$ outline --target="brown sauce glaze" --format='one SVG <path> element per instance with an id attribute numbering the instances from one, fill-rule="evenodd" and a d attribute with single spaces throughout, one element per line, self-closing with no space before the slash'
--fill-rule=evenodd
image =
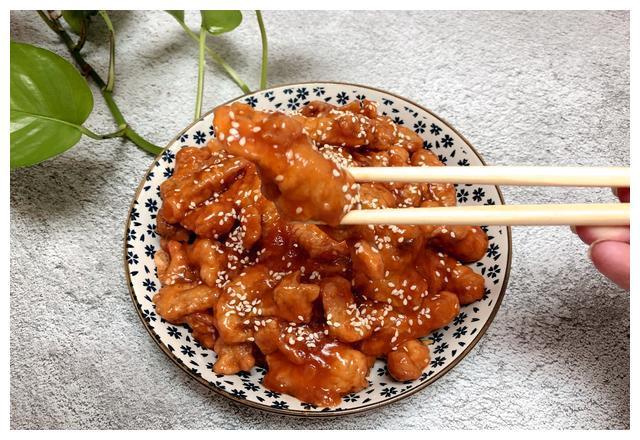
<path id="1" fill-rule="evenodd" d="M 238 103 L 216 109 L 214 123 L 217 136 L 204 148 L 186 147 L 177 152 L 175 173 L 160 186 L 163 203 L 156 220 L 162 247 L 155 256 L 162 288 L 154 298 L 157 312 L 168 322 L 189 324 L 197 341 L 218 354 L 214 372 L 230 375 L 266 362 L 265 386 L 320 406 L 336 406 L 344 395 L 366 387 L 368 373 L 376 357 L 386 358 L 391 375 L 400 381 L 417 379 L 430 362 L 429 348 L 419 339 L 450 322 L 459 312 L 459 306 L 483 298 L 484 278 L 460 263 L 479 260 L 486 252 L 487 237 L 479 226 L 338 226 L 343 215 L 351 209 L 421 206 L 455 206 L 456 198 L 454 185 L 379 183 L 356 184 L 344 168 L 350 166 L 443 166 L 434 154 L 422 148 L 422 138 L 378 113 L 376 103 L 364 100 L 338 107 L 322 102 L 311 102 L 296 113 L 262 112 Z M 301 223 L 312 219 L 327 225 Z"/>

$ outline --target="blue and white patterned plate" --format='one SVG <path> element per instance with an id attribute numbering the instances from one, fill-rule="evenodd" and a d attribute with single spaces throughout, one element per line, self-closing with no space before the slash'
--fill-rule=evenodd
<path id="1" fill-rule="evenodd" d="M 485 295 L 482 300 L 463 307 L 451 324 L 430 334 L 432 359 L 428 368 L 417 381 L 398 382 L 389 375 L 384 361 L 377 360 L 369 376 L 369 386 L 361 391 L 347 395 L 337 408 L 319 408 L 289 396 L 268 390 L 261 383 L 266 370 L 257 366 L 249 373 L 226 376 L 214 374 L 211 368 L 217 356 L 213 351 L 203 348 L 191 336 L 189 327 L 167 323 L 157 315 L 152 299 L 160 287 L 153 258 L 159 246 L 159 238 L 156 232 L 155 218 L 162 202 L 159 196 L 159 185 L 172 174 L 176 151 L 185 146 L 204 146 L 213 135 L 211 111 L 174 138 L 149 169 L 139 187 L 130 210 L 125 239 L 125 264 L 132 300 L 144 325 L 160 348 L 179 366 L 200 383 L 237 402 L 261 409 L 291 415 L 314 416 L 332 416 L 368 410 L 406 397 L 425 387 L 444 375 L 470 351 L 487 329 L 498 309 L 505 291 L 511 262 L 511 230 L 506 226 L 491 226 L 485 229 L 489 237 L 488 251 L 482 260 L 470 265 L 485 278 Z M 391 117 L 397 123 L 411 128 L 424 139 L 424 147 L 433 151 L 448 166 L 484 165 L 482 158 L 454 128 L 430 111 L 401 97 L 369 87 L 352 84 L 322 82 L 279 86 L 235 99 L 260 109 L 295 110 L 311 100 L 320 100 L 340 105 L 356 99 L 368 99 L 378 102 L 380 112 Z M 480 205 L 505 204 L 500 191 L 495 185 L 457 185 L 458 205 Z"/>

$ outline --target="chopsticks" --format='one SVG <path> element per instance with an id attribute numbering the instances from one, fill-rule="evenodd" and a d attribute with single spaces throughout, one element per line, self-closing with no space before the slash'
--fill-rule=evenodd
<path id="1" fill-rule="evenodd" d="M 630 206 L 625 203 L 597 204 L 499 205 L 454 207 L 363 209 L 350 211 L 342 218 L 341 225 L 374 224 L 405 225 L 556 225 L 628 225 L 630 221 Z M 630 169 L 625 167 L 543 167 L 521 166 L 471 166 L 459 167 L 417 166 L 413 167 L 352 167 L 347 169 L 357 182 L 448 183 L 460 183 L 504 185 L 560 186 L 605 187 L 630 187 Z"/>
<path id="2" fill-rule="evenodd" d="M 561 204 L 539 205 L 501 205 L 446 207 L 412 208 L 358 209 L 349 211 L 341 220 L 340 225 L 376 224 L 397 225 L 547 225 L 600 225 L 605 226 L 629 224 L 630 212 L 629 203 L 612 203 L 610 204 Z"/>
<path id="3" fill-rule="evenodd" d="M 628 187 L 630 183 L 630 169 L 626 167 L 545 167 L 523 166 L 416 166 L 414 167 L 352 167 L 348 168 L 349 173 L 359 182 L 392 182 L 415 183 L 423 182 L 434 183 L 459 183 L 505 185 L 558 186 L 607 187 Z"/>

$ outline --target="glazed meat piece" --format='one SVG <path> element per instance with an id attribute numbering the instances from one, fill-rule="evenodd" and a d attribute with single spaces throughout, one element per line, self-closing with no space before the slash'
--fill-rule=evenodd
<path id="1" fill-rule="evenodd" d="M 367 375 L 370 367 L 367 357 L 362 353 L 343 344 L 337 343 L 328 343 L 322 347 L 321 351 L 315 353 L 300 363 L 291 362 L 282 352 L 276 352 L 267 356 L 268 371 L 264 378 L 264 383 L 268 388 L 279 392 L 293 395 L 305 402 L 309 402 L 321 406 L 336 406 L 340 401 L 342 396 L 351 392 L 359 391 L 367 385 Z"/>
<path id="2" fill-rule="evenodd" d="M 238 177 L 247 168 L 248 163 L 242 159 L 236 158 L 229 158 L 218 164 L 211 165 L 191 175 L 165 181 L 160 188 L 163 204 L 160 211 L 167 222 L 174 223 L 180 222 L 187 212 L 194 209 L 200 204 L 208 200 L 216 191 L 221 191 Z"/>
<path id="3" fill-rule="evenodd" d="M 191 232 L 179 224 L 173 224 L 168 222 L 164 216 L 163 212 L 161 209 L 156 218 L 156 229 L 159 235 L 164 238 L 170 240 L 185 242 L 189 241 L 191 237 Z"/>
<path id="4" fill-rule="evenodd" d="M 427 249 L 416 258 L 416 269 L 424 276 L 428 283 L 430 289 L 432 293 L 437 293 L 446 289 L 452 271 L 459 263 L 454 259 L 441 252 L 431 249 Z"/>
<path id="5" fill-rule="evenodd" d="M 298 118 L 304 126 L 304 131 L 312 141 L 319 145 L 328 145 L 358 148 L 371 144 L 375 138 L 375 128 L 377 113 L 377 106 L 373 101 L 364 100 L 360 101 L 353 101 L 341 107 L 337 107 L 321 101 L 314 101 L 303 107 L 300 112 L 305 118 Z"/>
<path id="6" fill-rule="evenodd" d="M 364 280 L 363 283 L 367 283 L 371 280 L 383 280 L 385 273 L 385 268 L 383 258 L 381 254 L 377 248 L 365 240 L 359 240 L 353 245 L 351 258 L 353 270 L 356 275 L 361 274 Z"/>
<path id="7" fill-rule="evenodd" d="M 303 132 L 303 127 L 300 122 L 281 113 L 267 113 L 253 110 L 249 105 L 233 104 L 217 108 L 214 123 L 218 138 L 231 153 L 247 158 L 258 166 L 265 195 L 276 203 L 279 209 L 289 219 L 303 221 L 313 219 L 332 225 L 337 225 L 344 214 L 350 209 L 355 193 L 352 188 L 353 180 L 347 173 L 325 158 L 315 149 Z"/>
<path id="8" fill-rule="evenodd" d="M 313 101 L 301 109 L 300 113 L 306 117 L 303 121 L 307 135 L 318 144 L 327 144 L 336 146 L 356 148 L 367 147 L 377 150 L 385 150 L 396 146 L 410 152 L 416 151 L 422 147 L 423 141 L 416 133 L 405 127 L 395 125 L 389 117 L 377 115 L 377 104 L 366 99 L 361 101 L 353 101 L 341 107 L 336 107 L 320 101 Z"/>
<path id="9" fill-rule="evenodd" d="M 193 337 L 201 343 L 205 347 L 212 350 L 215 349 L 216 336 L 217 332 L 215 326 L 215 319 L 212 313 L 197 313 L 189 314 L 184 317 L 184 322 L 192 329 Z"/>
<path id="10" fill-rule="evenodd" d="M 176 155 L 176 165 L 172 175 L 173 179 L 169 179 L 172 183 L 167 185 L 175 184 L 178 181 L 195 173 L 200 171 L 216 162 L 216 158 L 212 157 L 211 151 L 207 149 L 192 147 L 186 147 L 179 150 Z"/>
<path id="11" fill-rule="evenodd" d="M 339 108 L 340 111 L 353 113 L 355 115 L 363 115 L 370 119 L 374 119 L 378 118 L 378 106 L 376 102 L 365 99 L 353 101 Z"/>
<path id="12" fill-rule="evenodd" d="M 402 147 L 395 146 L 388 149 L 387 152 L 389 159 L 389 165 L 392 166 L 397 166 L 397 167 L 409 165 L 409 157 L 410 159 L 409 151 Z"/>
<path id="13" fill-rule="evenodd" d="M 427 296 L 418 310 L 407 313 L 400 313 L 391 307 L 380 306 L 379 303 L 370 303 L 366 305 L 373 310 L 365 312 L 370 316 L 377 316 L 373 334 L 359 343 L 359 348 L 363 353 L 373 356 L 382 356 L 392 351 L 394 347 L 408 340 L 427 336 L 430 332 L 447 324 L 459 313 L 459 299 L 453 292 L 442 291 L 437 294 Z M 373 314 L 374 309 L 378 312 Z"/>
<path id="14" fill-rule="evenodd" d="M 210 287 L 204 284 L 176 283 L 177 284 L 167 285 L 162 288 L 154 298 L 158 313 L 164 318 L 169 321 L 179 323 L 183 317 L 190 314 L 207 310 L 214 307 L 220 295 L 219 289 Z"/>
<path id="15" fill-rule="evenodd" d="M 450 291 L 455 292 L 458 296 L 461 305 L 465 305 L 470 304 L 483 298 L 484 296 L 484 279 L 481 275 L 476 273 L 469 267 L 462 265 L 456 265 L 456 267 L 452 269 L 450 280 L 446 287 Z"/>
<path id="16" fill-rule="evenodd" d="M 222 287 L 219 276 L 226 268 L 228 263 L 228 256 L 224 251 L 222 246 L 219 242 L 206 238 L 195 240 L 193 244 L 186 246 L 186 254 L 191 267 L 198 269 L 200 277 L 204 283 L 211 287 Z"/>
<path id="17" fill-rule="evenodd" d="M 323 101 L 315 100 L 310 102 L 302 107 L 299 112 L 302 115 L 306 117 L 312 117 L 325 116 L 332 111 L 345 112 L 351 113 L 355 115 L 363 115 L 370 119 L 374 119 L 378 117 L 377 110 L 377 103 L 366 99 L 362 100 L 353 101 L 341 107 L 336 106 Z"/>
<path id="18" fill-rule="evenodd" d="M 312 118 L 298 118 L 303 124 L 304 133 L 313 141 L 320 144 L 338 145 L 342 147 L 348 147 L 357 148 L 371 144 L 374 138 L 373 132 L 374 122 L 365 116 L 352 113 L 337 109 L 333 109 L 325 114 Z"/>
<path id="19" fill-rule="evenodd" d="M 290 322 L 299 323 L 309 322 L 311 319 L 313 303 L 318 297 L 320 293 L 320 287 L 315 284 L 300 283 L 300 270 L 284 277 L 280 283 L 274 288 L 273 295 L 278 317 Z"/>
<path id="20" fill-rule="evenodd" d="M 424 247 L 425 240 L 419 227 L 407 225 L 400 226 L 390 225 L 361 225 L 348 228 L 351 236 L 348 236 L 348 242 L 353 243 L 355 255 L 367 250 L 359 245 L 362 245 L 366 242 L 371 248 L 371 252 L 380 254 L 380 257 L 385 273 L 384 277 L 388 277 L 387 271 L 404 270 L 407 266 L 411 266 L 418 254 L 421 253 Z"/>
<path id="21" fill-rule="evenodd" d="M 401 381 L 415 380 L 419 378 L 426 367 L 429 363 L 430 359 L 429 349 L 422 343 L 418 340 L 414 339 L 402 343 L 387 355 L 387 363 L 389 372 L 396 380 Z"/>
<path id="22" fill-rule="evenodd" d="M 261 249 L 257 259 L 258 264 L 264 262 L 270 265 L 269 267 L 274 270 L 279 271 L 290 261 L 295 259 L 302 249 L 298 246 L 294 247 L 295 241 L 292 236 L 291 230 L 292 225 L 286 222 L 281 219 L 274 204 L 270 202 L 265 204 L 261 220 L 262 235 L 260 241 Z M 276 265 L 278 267 L 271 267 Z"/>
<path id="23" fill-rule="evenodd" d="M 300 109 L 299 113 L 306 117 L 310 117 L 325 116 L 332 110 L 336 109 L 336 106 L 323 101 L 315 100 L 304 106 Z"/>
<path id="24" fill-rule="evenodd" d="M 242 233 L 241 241 L 243 249 L 249 249 L 257 243 L 262 235 L 262 213 L 259 206 L 251 205 L 240 209 L 240 226 Z"/>
<path id="25" fill-rule="evenodd" d="M 282 338 L 284 337 L 283 329 L 284 323 L 277 319 L 268 318 L 259 322 L 255 329 L 254 336 L 256 346 L 264 355 L 268 355 L 277 351 L 283 344 Z"/>
<path id="26" fill-rule="evenodd" d="M 452 321 L 462 306 L 484 298 L 484 278 L 462 263 L 475 261 L 485 256 L 488 238 L 480 227 L 435 225 L 408 226 L 378 225 L 337 226 L 348 209 L 377 209 L 416 206 L 430 207 L 453 206 L 457 200 L 453 184 L 355 183 L 343 169 L 358 166 L 443 166 L 437 156 L 422 147 L 422 139 L 409 128 L 395 124 L 389 117 L 378 114 L 376 103 L 362 99 L 340 107 L 320 101 L 311 102 L 292 115 L 258 111 L 242 103 L 217 108 L 213 123 L 217 136 L 202 148 L 186 147 L 177 152 L 173 175 L 160 186 L 162 204 L 156 218 L 161 247 L 154 255 L 161 287 L 153 299 L 159 316 L 173 323 L 189 325 L 193 337 L 204 347 L 217 352 L 213 370 L 216 374 L 234 374 L 252 369 L 257 363 L 268 368 L 263 385 L 318 406 L 336 406 L 345 394 L 363 389 L 375 358 L 386 359 L 389 372 L 397 381 L 417 380 L 430 363 L 429 347 L 418 340 Z M 324 224 L 301 223 L 313 219 Z"/>
<path id="27" fill-rule="evenodd" d="M 269 271 L 262 264 L 247 268 L 232 280 L 220 297 L 216 304 L 215 310 L 216 324 L 218 331 L 226 343 L 235 344 L 252 340 L 255 319 L 260 319 L 263 315 L 263 298 L 271 291 Z"/>
<path id="28" fill-rule="evenodd" d="M 386 270 L 383 278 L 368 278 L 361 273 L 356 273 L 353 280 L 354 286 L 361 294 L 367 298 L 375 301 L 392 305 L 395 309 L 408 312 L 420 306 L 423 300 L 429 294 L 428 285 L 424 277 L 414 267 L 408 267 L 403 270 Z"/>
<path id="29" fill-rule="evenodd" d="M 194 282 L 198 280 L 196 272 L 191 265 L 186 253 L 185 247 L 183 243 L 177 241 L 171 240 L 164 243 L 163 249 L 161 249 L 155 254 L 154 259 L 157 265 L 158 271 L 158 277 L 163 285 L 170 285 L 179 281 L 184 282 Z"/>
<path id="30" fill-rule="evenodd" d="M 205 238 L 217 238 L 228 233 L 235 225 L 238 214 L 232 204 L 228 202 L 215 202 L 210 204 L 198 206 L 191 210 L 182 218 L 181 223 L 186 229 L 194 231 L 199 236 Z"/>
<path id="31" fill-rule="evenodd" d="M 392 189 L 394 197 L 398 200 L 398 207 L 404 208 L 411 207 L 420 207 L 423 199 L 421 188 L 419 184 L 395 184 L 395 187 Z"/>
<path id="32" fill-rule="evenodd" d="M 360 166 L 367 167 L 383 167 L 390 166 L 390 158 L 389 153 L 385 151 L 381 151 L 369 150 L 361 149 L 363 150 L 357 150 L 352 153 L 352 158 L 355 163 Z"/>
<path id="33" fill-rule="evenodd" d="M 443 253 L 428 249 L 418 257 L 416 268 L 427 280 L 432 293 L 437 293 L 443 290 L 447 290 L 456 293 L 461 304 L 466 305 L 482 298 L 484 294 L 484 278 L 468 267 L 462 265 L 453 258 Z"/>
<path id="34" fill-rule="evenodd" d="M 329 334 L 342 342 L 353 343 L 361 340 L 369 336 L 373 330 L 368 316 L 364 314 L 355 302 L 351 291 L 351 287 L 349 281 L 341 277 L 332 277 L 321 282 L 322 290 L 322 301 Z"/>
<path id="35" fill-rule="evenodd" d="M 438 227 L 430 234 L 429 243 L 433 247 L 446 253 L 454 257 L 463 262 L 472 262 L 480 260 L 487 251 L 488 243 L 488 239 L 486 234 L 481 228 L 472 226 L 457 226 L 442 226 Z"/>
<path id="36" fill-rule="evenodd" d="M 397 136 L 397 142 L 394 144 L 400 147 L 406 148 L 407 151 L 411 152 L 422 151 L 423 144 L 423 140 L 413 131 L 407 127 L 399 126 Z"/>
<path id="37" fill-rule="evenodd" d="M 435 201 L 441 206 L 456 206 L 456 196 L 455 185 L 448 183 L 440 183 L 436 184 L 422 183 L 419 185 L 425 201 Z M 428 150 L 418 150 L 411 155 L 411 166 L 444 166 L 435 154 Z"/>
<path id="38" fill-rule="evenodd" d="M 309 256 L 314 259 L 331 260 L 349 255 L 349 250 L 345 241 L 336 241 L 316 225 L 299 223 L 291 225 L 291 229 L 292 235 L 295 239 L 307 252 Z"/>
<path id="39" fill-rule="evenodd" d="M 359 205 L 359 209 L 373 209 L 392 208 L 396 207 L 396 199 L 392 191 L 389 190 L 384 184 L 378 183 L 365 183 L 360 184 Z"/>
<path id="40" fill-rule="evenodd" d="M 227 344 L 220 338 L 215 344 L 214 349 L 217 355 L 217 359 L 213 367 L 213 371 L 218 374 L 235 374 L 241 371 L 250 371 L 255 365 L 255 358 L 253 354 L 252 345 L 247 343 L 235 344 Z"/>

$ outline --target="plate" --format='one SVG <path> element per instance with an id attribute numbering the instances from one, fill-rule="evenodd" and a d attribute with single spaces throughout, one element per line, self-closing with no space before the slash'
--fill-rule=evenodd
<path id="1" fill-rule="evenodd" d="M 485 278 L 485 294 L 482 300 L 463 307 L 451 324 L 430 334 L 431 362 L 420 378 L 414 381 L 398 382 L 389 375 L 385 361 L 377 360 L 369 375 L 369 386 L 359 392 L 344 396 L 340 405 L 333 408 L 316 407 L 290 396 L 268 390 L 261 383 L 266 369 L 257 366 L 251 371 L 225 376 L 216 374 L 211 370 L 216 358 L 215 352 L 204 348 L 193 339 L 187 326 L 170 324 L 156 314 L 152 299 L 160 287 L 153 258 L 159 246 L 159 237 L 156 231 L 155 219 L 162 202 L 159 195 L 159 185 L 172 174 L 177 150 L 186 146 L 204 146 L 214 134 L 211 111 L 180 133 L 155 160 L 140 183 L 130 209 L 125 236 L 125 268 L 132 300 L 144 326 L 162 351 L 195 380 L 220 394 L 241 404 L 281 414 L 304 416 L 333 416 L 369 410 L 407 397 L 435 382 L 455 366 L 466 356 L 487 330 L 499 307 L 507 285 L 511 261 L 511 230 L 505 226 L 483 227 L 489 238 L 488 251 L 481 260 L 470 265 Z M 339 105 L 355 100 L 369 99 L 379 103 L 379 112 L 392 118 L 395 123 L 411 128 L 424 139 L 424 147 L 432 151 L 448 166 L 485 165 L 483 159 L 470 143 L 449 124 L 429 110 L 394 94 L 362 85 L 327 82 L 316 82 L 279 86 L 242 96 L 229 102 L 241 101 L 255 108 L 286 111 L 298 109 L 311 100 L 320 100 Z M 458 205 L 500 205 L 505 203 L 497 186 L 463 184 L 456 187 Z"/>

